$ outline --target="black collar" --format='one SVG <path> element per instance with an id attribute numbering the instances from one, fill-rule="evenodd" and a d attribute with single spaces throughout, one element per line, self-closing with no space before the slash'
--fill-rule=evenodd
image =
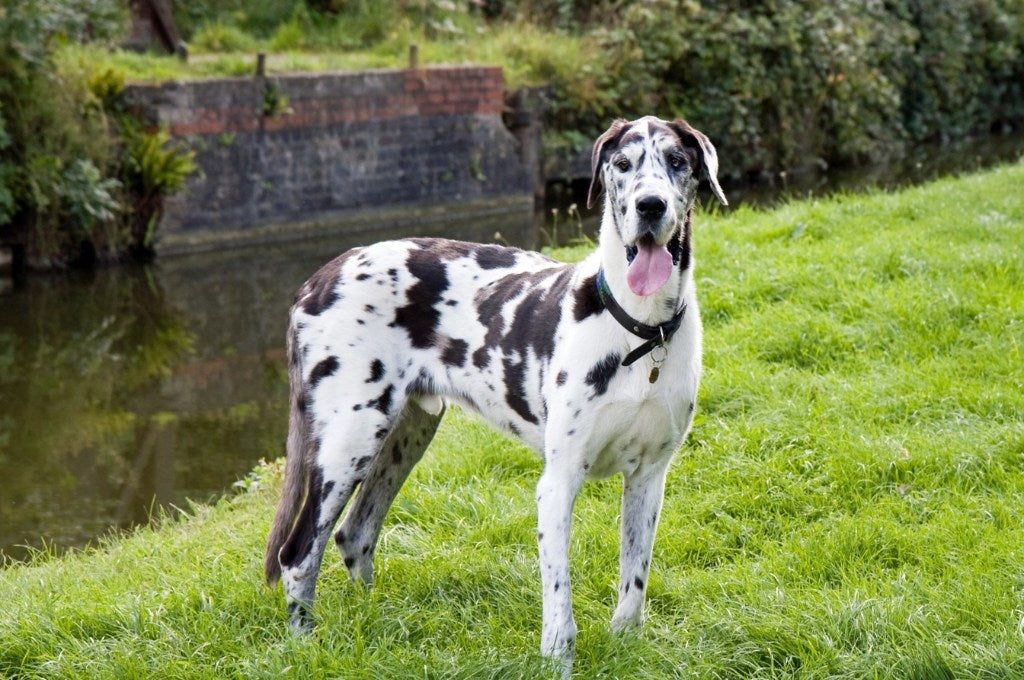
<path id="1" fill-rule="evenodd" d="M 686 311 L 685 302 L 677 313 L 667 321 L 657 326 L 647 325 L 631 317 L 619 304 L 615 299 L 608 285 L 602 268 L 598 271 L 597 282 L 597 291 L 600 298 L 613 317 L 623 328 L 646 341 L 630 352 L 621 362 L 623 366 L 628 366 L 651 351 L 656 347 L 665 345 L 679 328 Z"/>

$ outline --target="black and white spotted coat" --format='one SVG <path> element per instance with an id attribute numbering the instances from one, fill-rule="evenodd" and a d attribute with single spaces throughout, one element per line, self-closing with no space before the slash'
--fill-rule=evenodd
<path id="1" fill-rule="evenodd" d="M 617 629 L 639 625 L 668 464 L 691 425 L 701 369 L 701 325 L 693 280 L 692 217 L 698 174 L 704 172 L 721 201 L 714 146 L 685 122 L 646 118 L 630 122 L 619 120 L 595 142 L 592 197 L 606 190 L 598 249 L 579 264 L 564 264 L 530 251 L 440 239 L 410 239 L 384 242 L 348 251 L 324 266 L 301 287 L 291 312 L 288 342 L 292 392 L 285 488 L 268 542 L 266 569 L 269 581 L 282 575 L 293 628 L 307 629 L 324 545 L 351 496 L 356 495 L 334 539 L 353 578 L 372 581 L 374 548 L 387 509 L 432 437 L 446 402 L 461 403 L 496 427 L 519 437 L 543 456 L 544 469 L 537 486 L 538 542 L 543 592 L 541 651 L 570 663 L 576 632 L 569 585 L 568 550 L 573 501 L 584 479 L 623 474 L 619 596 L 612 624 Z M 632 319 L 655 326 L 685 307 L 680 327 L 665 345 L 626 367 L 622 359 L 642 341 L 611 316 L 596 283 L 601 269 L 611 295 Z M 654 294 L 638 295 L 627 284 L 627 269 L 639 248 L 671 252 L 672 269 Z M 655 364 L 661 378 L 651 381 Z"/>

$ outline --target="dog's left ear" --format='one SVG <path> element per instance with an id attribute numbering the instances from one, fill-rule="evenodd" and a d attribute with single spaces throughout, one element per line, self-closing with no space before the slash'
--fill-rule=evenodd
<path id="1" fill-rule="evenodd" d="M 629 126 L 629 122 L 621 118 L 617 118 L 612 123 L 608 130 L 598 137 L 593 147 L 592 154 L 592 180 L 589 188 L 587 200 L 587 208 L 589 209 L 593 206 L 603 187 L 601 176 L 601 168 L 607 157 L 605 152 L 618 142 L 622 135 Z"/>
<path id="2" fill-rule="evenodd" d="M 715 148 L 706 135 L 692 127 L 684 120 L 678 119 L 668 124 L 677 134 L 684 145 L 696 148 L 698 151 L 713 193 L 724 206 L 729 204 L 717 180 L 718 160 Z"/>

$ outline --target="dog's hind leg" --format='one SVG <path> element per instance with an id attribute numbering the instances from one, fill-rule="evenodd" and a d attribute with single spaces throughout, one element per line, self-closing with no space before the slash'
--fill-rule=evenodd
<path id="1" fill-rule="evenodd" d="M 370 464 L 380 447 L 380 440 L 374 437 L 374 431 L 387 422 L 381 414 L 374 416 L 354 417 L 346 419 L 335 418 L 321 423 L 313 422 L 310 431 L 318 434 L 311 444 L 311 462 L 305 501 L 292 530 L 279 553 L 281 572 L 292 630 L 298 633 L 312 629 L 312 605 L 324 550 L 334 526 L 354 490 L 366 475 Z"/>
<path id="2" fill-rule="evenodd" d="M 632 474 L 624 476 L 623 487 L 620 540 L 620 579 L 618 603 L 612 619 L 612 628 L 617 631 L 641 627 L 643 620 L 643 609 L 654 539 L 662 503 L 668 464 L 668 457 L 664 463 L 638 470 Z"/>
<path id="3" fill-rule="evenodd" d="M 377 540 L 387 512 L 412 469 L 423 456 L 443 416 L 443 406 L 438 413 L 428 413 L 412 399 L 407 405 L 397 423 L 388 435 L 382 447 L 371 463 L 365 479 L 334 538 L 352 578 L 371 586 L 373 578 L 373 562 Z"/>

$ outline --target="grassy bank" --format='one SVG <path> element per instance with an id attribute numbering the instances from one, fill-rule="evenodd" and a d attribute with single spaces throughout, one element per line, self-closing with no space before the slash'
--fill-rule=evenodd
<path id="1" fill-rule="evenodd" d="M 1024 304 L 1024 166 L 1019 165 L 890 194 L 795 203 L 770 212 L 742 209 L 726 216 L 701 215 L 697 228 L 698 284 L 706 330 L 706 371 L 694 432 L 673 466 L 649 584 L 648 624 L 638 637 L 617 638 L 609 632 L 617 566 L 618 480 L 589 484 L 577 504 L 572 573 L 578 625 L 577 677 L 1016 677 L 1024 674 Z M 288 674 L 317 677 L 533 677 L 538 671 L 540 596 L 535 557 L 533 487 L 541 466 L 533 453 L 454 412 L 402 492 L 385 526 L 372 592 L 350 585 L 335 553 L 328 555 L 320 585 L 317 634 L 295 641 L 287 633 L 283 597 L 260 584 L 260 558 L 278 481 L 276 466 L 249 480 L 249 491 L 82 554 L 0 571 L 0 674 L 20 677 L 255 677 Z"/>

